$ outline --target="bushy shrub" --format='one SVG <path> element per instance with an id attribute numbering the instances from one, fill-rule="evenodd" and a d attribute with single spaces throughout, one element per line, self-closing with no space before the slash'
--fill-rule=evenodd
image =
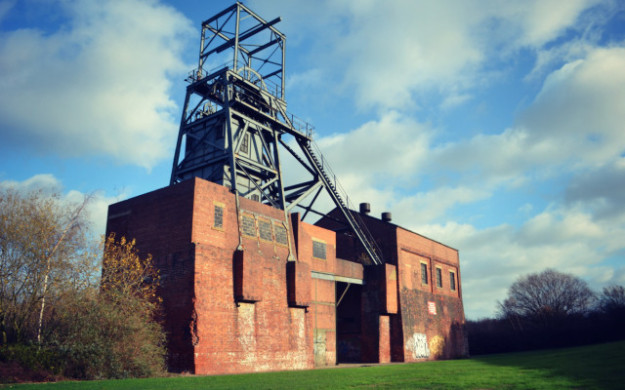
<path id="1" fill-rule="evenodd" d="M 59 317 L 57 327 L 50 340 L 65 359 L 64 376 L 87 379 L 110 378 L 145 377 L 163 373 L 165 351 L 164 346 L 165 338 L 160 325 L 151 318 L 148 313 L 139 309 L 140 303 L 132 301 L 137 299 L 131 296 L 122 304 L 118 301 L 110 301 L 103 293 L 95 296 L 69 302 Z M 133 305 L 137 310 L 132 310 Z"/>
<path id="2" fill-rule="evenodd" d="M 64 361 L 63 357 L 56 348 L 41 347 L 33 344 L 12 344 L 3 346 L 0 350 L 0 380 L 3 382 L 18 382 L 23 380 L 36 381 L 46 381 L 53 380 L 62 374 L 64 369 Z"/>

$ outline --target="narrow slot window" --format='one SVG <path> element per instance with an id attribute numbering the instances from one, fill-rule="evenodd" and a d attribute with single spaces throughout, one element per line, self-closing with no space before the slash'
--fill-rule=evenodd
<path id="1" fill-rule="evenodd" d="M 422 284 L 428 284 L 428 273 L 427 264 L 423 263 L 421 263 L 421 278 Z"/>
<path id="2" fill-rule="evenodd" d="M 240 153 L 248 154 L 249 152 L 249 135 L 247 132 L 243 137 L 239 150 Z"/>
<path id="3" fill-rule="evenodd" d="M 438 288 L 442 288 L 442 271 L 440 268 L 436 268 L 436 283 Z"/>
<path id="4" fill-rule="evenodd" d="M 214 223 L 213 227 L 217 229 L 223 229 L 224 227 L 223 222 L 224 224 L 224 206 L 220 204 L 214 204 Z"/>

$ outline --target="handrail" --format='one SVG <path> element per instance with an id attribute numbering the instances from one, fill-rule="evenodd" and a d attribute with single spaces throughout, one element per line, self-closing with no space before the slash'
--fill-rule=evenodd
<path id="1" fill-rule="evenodd" d="M 290 127 L 310 139 L 312 138 L 314 130 L 314 126 L 293 114 L 285 110 L 286 118 L 291 123 Z M 233 61 L 228 61 L 220 65 L 212 68 L 208 71 L 196 68 L 190 71 L 187 78 L 185 80 L 191 83 L 199 81 L 219 70 L 225 68 L 232 69 Z M 273 86 L 278 91 L 279 86 L 271 81 L 269 80 L 262 80 L 265 85 L 268 92 L 269 92 L 269 86 Z M 257 101 L 256 104 L 262 105 L 266 108 L 268 112 L 274 111 L 274 109 L 261 101 Z M 258 89 L 262 89 L 261 85 L 257 85 Z M 277 93 L 272 96 L 278 97 Z"/>
<path id="2" fill-rule="evenodd" d="M 375 263 L 379 262 L 382 263 L 382 253 L 381 249 L 377 244 L 373 236 L 360 216 L 355 210 L 349 199 L 347 192 L 338 180 L 335 174 L 327 160 L 323 155 L 317 144 L 311 140 L 308 144 L 313 155 L 316 155 L 319 160 L 320 170 L 325 176 L 328 181 L 333 180 L 330 184 L 332 185 L 338 200 L 343 202 L 343 207 L 347 208 L 347 212 L 345 213 L 345 217 L 352 220 L 350 224 L 352 224 L 359 228 L 364 236 L 363 245 L 369 245 L 372 252 L 379 259 L 372 259 Z"/>

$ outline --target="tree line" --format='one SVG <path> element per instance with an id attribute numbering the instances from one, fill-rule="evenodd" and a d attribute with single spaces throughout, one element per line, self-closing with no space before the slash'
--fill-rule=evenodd
<path id="1" fill-rule="evenodd" d="M 592 291 L 585 281 L 573 275 L 559 272 L 552 269 L 547 269 L 541 272 L 530 274 L 521 277 L 512 284 L 504 301 L 498 303 L 498 310 L 495 317 L 466 322 L 471 355 L 494 353 L 499 353 L 537 349 L 566 347 L 625 339 L 625 287 L 617 285 L 607 286 L 599 293 Z"/>
<path id="2" fill-rule="evenodd" d="M 152 376 L 161 373 L 165 368 L 165 337 L 159 322 L 160 302 L 156 294 L 159 278 L 149 255 L 138 254 L 134 241 L 112 235 L 102 240 L 94 237 L 88 228 L 86 209 L 89 199 L 73 204 L 63 200 L 59 194 L 50 195 L 35 191 L 26 193 L 11 189 L 0 189 L 0 382 L 52 380 L 62 378 L 92 379 Z"/>

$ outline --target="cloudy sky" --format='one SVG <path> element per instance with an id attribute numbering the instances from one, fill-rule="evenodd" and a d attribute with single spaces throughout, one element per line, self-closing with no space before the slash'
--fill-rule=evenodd
<path id="1" fill-rule="evenodd" d="M 617 0 L 493 1 L 486 0 L 422 1 L 329 0 L 325 1 L 250 0 L 244 3 L 266 19 L 283 18 L 277 27 L 287 35 L 287 109 L 316 126 L 316 140 L 354 202 L 370 201 L 374 214 L 390 210 L 398 224 L 459 249 L 466 317 L 474 319 L 495 315 L 496 300 L 504 300 L 508 286 L 519 276 L 549 267 L 582 277 L 596 290 L 608 284 L 625 284 L 625 2 Z M 107 204 L 168 185 L 187 73 L 197 66 L 200 22 L 232 4 L 224 1 L 90 0 L 0 0 L 0 186 L 59 191 L 72 200 L 92 193 L 91 215 L 96 233 L 103 233 Z"/>

